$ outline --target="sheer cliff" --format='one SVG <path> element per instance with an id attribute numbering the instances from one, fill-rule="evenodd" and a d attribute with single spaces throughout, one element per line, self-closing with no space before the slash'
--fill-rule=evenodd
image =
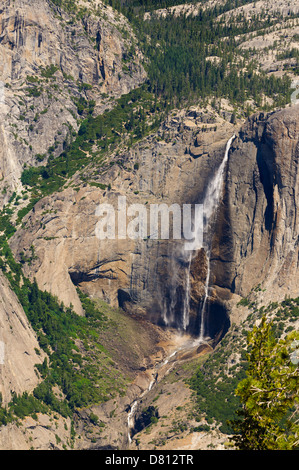
<path id="1" fill-rule="evenodd" d="M 170 299 L 173 276 L 177 276 L 176 288 L 184 290 L 185 267 L 179 253 L 179 243 L 173 240 L 99 240 L 96 235 L 97 214 L 96 209 L 99 204 L 109 202 L 117 211 L 119 195 L 126 195 L 128 203 L 158 203 L 162 199 L 169 204 L 201 203 L 207 182 L 222 160 L 227 140 L 237 129 L 219 117 L 217 131 L 212 123 L 208 133 L 202 127 L 200 112 L 191 111 L 192 117 L 178 116 L 162 126 L 158 134 L 147 139 L 122 156 L 121 164 L 112 165 L 101 181 L 112 186 L 108 191 L 86 186 L 77 191 L 70 188 L 56 196 L 41 200 L 24 220 L 24 226 L 11 238 L 11 245 L 16 255 L 29 254 L 32 244 L 37 258 L 24 269 L 29 276 L 36 276 L 41 288 L 51 291 L 67 304 L 72 303 L 80 314 L 80 306 L 75 289 L 77 285 L 90 295 L 101 298 L 115 305 L 144 313 L 156 321 L 161 322 L 165 313 L 165 299 Z M 227 329 L 226 307 L 232 295 L 247 296 L 259 285 L 261 301 L 267 302 L 297 295 L 297 233 L 298 225 L 296 221 L 298 140 L 298 105 L 275 113 L 253 115 L 238 131 L 230 149 L 221 205 L 218 210 L 218 217 L 213 240 L 210 283 L 211 291 L 211 322 L 214 326 L 214 335 Z M 199 252 L 191 263 L 191 309 L 195 318 L 203 295 L 207 272 L 204 252 Z M 166 130 L 177 143 L 170 145 L 158 138 Z M 193 156 L 185 150 L 191 148 L 196 142 L 197 156 Z M 225 311 L 220 314 L 222 304 Z M 196 325 L 191 322 L 190 329 Z"/>
<path id="2" fill-rule="evenodd" d="M 78 128 L 84 106 L 90 108 L 96 114 L 111 106 L 114 99 L 136 87 L 145 80 L 146 75 L 142 65 L 142 55 L 136 46 L 136 39 L 127 20 L 110 7 L 99 2 L 92 6 L 88 2 L 82 3 L 82 8 L 88 8 L 84 21 L 78 20 L 79 13 L 67 12 L 48 0 L 37 1 L 6 0 L 1 4 L 0 15 L 0 59 L 1 97 L 0 156 L 1 198 L 2 204 L 7 202 L 14 190 L 22 190 L 20 178 L 25 165 L 39 165 L 60 154 L 68 145 Z"/>
<path id="3" fill-rule="evenodd" d="M 0 449 L 143 449 L 183 447 L 200 449 L 217 443 L 224 449 L 224 438 L 219 430 L 226 417 L 213 402 L 212 433 L 202 433 L 211 421 L 207 408 L 200 414 L 190 385 L 195 370 L 200 370 L 204 402 L 213 401 L 218 386 L 221 393 L 221 410 L 234 403 L 232 384 L 243 375 L 244 335 L 264 310 L 274 317 L 275 302 L 285 302 L 283 331 L 298 328 L 298 236 L 298 173 L 299 141 L 298 66 L 299 0 L 287 6 L 284 1 L 214 0 L 188 4 L 173 1 L 101 0 L 1 0 L 0 11 Z M 185 239 L 172 239 L 172 208 L 200 205 L 208 201 L 201 227 L 204 241 L 191 252 L 185 249 Z M 116 236 L 104 240 L 99 237 L 100 206 L 112 208 Z M 166 208 L 160 222 L 170 226 L 170 237 L 152 231 L 149 218 L 153 204 Z M 144 219 L 132 225 L 133 216 L 146 212 L 146 231 L 140 236 L 119 236 L 130 224 L 140 234 Z M 204 390 L 204 383 L 208 376 L 215 382 Z M 179 445 L 175 439 L 184 435 Z"/>
<path id="4" fill-rule="evenodd" d="M 0 392 L 3 404 L 6 406 L 12 397 L 12 393 L 21 394 L 24 392 L 31 392 L 40 381 L 35 371 L 35 366 L 42 363 L 44 356 L 37 353 L 39 346 L 36 336 L 28 321 L 25 313 L 16 296 L 12 291 L 7 279 L 1 273 L 0 288 L 1 301 L 0 320 L 1 343 Z"/>
<path id="5" fill-rule="evenodd" d="M 288 109 L 268 114 L 259 114 L 250 118 L 240 131 L 232 146 L 228 167 L 222 216 L 215 248 L 219 255 L 217 278 L 222 280 L 220 284 L 243 296 L 247 296 L 257 286 L 261 289 L 259 297 L 265 302 L 276 301 L 286 296 L 293 297 L 298 295 L 298 225 L 297 214 L 298 192 L 298 122 L 299 110 L 298 105 Z"/>
<path id="6" fill-rule="evenodd" d="M 100 219 L 95 213 L 98 205 L 108 201 L 117 212 L 119 195 L 126 196 L 127 205 L 135 203 L 148 205 L 163 202 L 169 204 L 202 203 L 202 196 L 209 180 L 222 159 L 228 135 L 233 135 L 234 126 L 222 118 L 194 109 L 171 117 L 163 124 L 156 135 L 152 135 L 122 155 L 117 155 L 102 174 L 101 181 L 105 187 L 111 186 L 110 190 L 95 188 L 88 185 L 81 187 L 79 191 L 69 188 L 53 197 L 42 199 L 31 213 L 23 219 L 23 227 L 11 238 L 11 245 L 17 256 L 23 251 L 27 256 L 33 244 L 36 259 L 23 267 L 28 276 L 35 276 L 40 286 L 56 295 L 68 305 L 72 303 L 80 314 L 80 306 L 75 288 L 79 286 L 90 295 L 101 298 L 114 305 L 124 306 L 129 300 L 130 308 L 145 313 L 156 322 L 163 318 L 163 301 L 172 289 L 170 271 L 176 270 L 179 278 L 184 275 L 180 258 L 176 253 L 179 247 L 175 240 L 133 240 L 129 239 L 99 240 L 96 235 L 96 225 Z M 205 274 L 194 268 L 194 289 L 194 310 L 203 293 Z M 210 118 L 211 124 L 205 124 Z M 181 184 L 173 185 L 177 180 Z M 75 178 L 73 185 L 77 186 Z"/>

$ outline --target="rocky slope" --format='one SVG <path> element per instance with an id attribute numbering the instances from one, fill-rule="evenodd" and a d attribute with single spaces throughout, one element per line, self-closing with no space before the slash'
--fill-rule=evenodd
<path id="1" fill-rule="evenodd" d="M 259 114 L 251 117 L 242 128 L 232 146 L 229 160 L 224 203 L 215 249 L 219 256 L 217 277 L 223 287 L 228 286 L 234 292 L 246 297 L 257 286 L 260 290 L 260 300 L 265 302 L 281 300 L 285 296 L 298 297 L 298 285 L 297 281 L 298 237 L 297 205 L 298 201 L 298 129 L 299 105 L 267 115 Z"/>
<path id="2" fill-rule="evenodd" d="M 99 304 L 109 321 L 108 329 L 101 331 L 98 341 L 104 349 L 111 354 L 108 367 L 104 373 L 120 374 L 124 375 L 126 380 L 125 393 L 116 394 L 102 403 L 76 410 L 71 418 L 50 410 L 46 413 L 40 412 L 0 427 L 0 448 L 7 450 L 55 450 L 75 449 L 79 450 L 98 449 L 125 449 L 129 448 L 128 429 L 128 415 L 131 405 L 145 392 L 156 375 L 156 369 L 166 358 L 169 354 L 176 350 L 182 341 L 174 332 L 162 330 L 146 320 L 137 318 L 103 304 Z M 26 353 L 22 349 L 25 339 L 18 337 L 20 344 L 16 347 L 15 364 L 5 356 L 6 367 L 3 371 L 8 371 L 10 382 L 6 384 L 6 390 L 10 389 L 14 384 L 16 392 L 21 393 L 25 382 L 25 390 L 30 391 L 36 384 L 29 375 L 33 366 L 32 361 L 38 362 L 32 353 L 27 342 Z M 26 366 L 26 370 L 19 373 L 14 382 L 11 378 L 10 366 L 17 372 L 21 364 Z M 31 362 L 20 360 L 20 354 L 31 354 Z M 57 396 L 61 395 L 61 391 L 56 387 L 55 392 Z M 11 341 L 11 346 L 16 344 Z M 17 387 L 15 383 L 22 386 Z M 4 337 L 9 340 L 9 336 Z"/>
<path id="3" fill-rule="evenodd" d="M 142 65 L 142 55 L 135 45 L 136 40 L 128 22 L 124 17 L 99 1 L 92 5 L 88 2 L 81 2 L 81 8 L 87 8 L 89 12 L 82 21 L 78 13 L 66 12 L 48 0 L 36 1 L 6 0 L 1 4 L 0 15 L 0 75 L 4 93 L 0 110 L 1 115 L 0 136 L 1 147 L 0 156 L 1 198 L 2 204 L 7 202 L 13 190 L 21 191 L 20 177 L 24 166 L 45 163 L 50 155 L 55 156 L 60 154 L 72 137 L 72 133 L 77 131 L 81 117 L 83 103 L 87 106 L 92 102 L 94 113 L 98 113 L 111 106 L 114 98 L 128 92 L 144 81 L 146 75 Z"/>
<path id="4" fill-rule="evenodd" d="M 49 413 L 23 419 L 21 426 L 11 423 L 0 428 L 0 448 L 7 449 L 106 449 L 203 448 L 213 445 L 223 450 L 225 438 L 216 427 L 208 437 L 196 431 L 190 435 L 184 423 L 191 429 L 197 427 L 192 393 L 186 381 L 228 331 L 232 322 L 240 328 L 249 311 L 235 306 L 242 296 L 264 305 L 287 296 L 298 297 L 298 206 L 299 105 L 269 113 L 258 112 L 245 121 L 226 100 L 220 99 L 212 106 L 204 102 L 171 111 L 158 128 L 132 145 L 119 144 L 108 151 L 102 161 L 92 158 L 56 191 L 40 199 L 19 224 L 8 244 L 28 279 L 36 279 L 40 289 L 50 292 L 81 316 L 84 312 L 77 288 L 98 303 L 111 322 L 108 328 L 100 333 L 99 343 L 111 356 L 105 374 L 123 372 L 127 385 L 126 391 L 110 397 L 107 402 L 76 410 L 72 419 Z M 43 165 L 61 154 L 76 137 L 83 117 L 96 116 L 113 107 L 117 98 L 143 83 L 146 78 L 142 55 L 128 21 L 120 14 L 98 0 L 77 2 L 77 8 L 62 9 L 49 0 L 4 0 L 0 7 L 0 73 L 4 94 L 0 99 L 0 203 L 16 222 L 17 209 L 26 205 L 33 190 L 20 183 L 22 170 L 27 167 Z M 230 150 L 213 234 L 210 260 L 205 249 L 198 250 L 190 263 L 181 241 L 150 239 L 151 232 L 141 239 L 99 240 L 99 205 L 109 203 L 117 212 L 119 196 L 125 196 L 127 204 L 140 204 L 149 211 L 151 204 L 201 204 L 208 185 L 223 159 L 228 139 L 235 134 Z M 24 312 L 5 277 L 0 276 L 0 388 L 3 404 L 7 404 L 13 393 L 31 392 L 41 379 L 34 369 L 44 358 Z M 239 64 L 248 52 L 258 59 L 266 73 L 282 74 L 287 65 L 292 77 L 296 62 L 279 58 L 278 54 L 286 48 L 296 47 L 298 1 L 287 7 L 277 0 L 266 3 L 273 15 L 279 13 L 271 27 L 241 35 L 237 43 Z M 209 286 L 206 332 L 212 340 L 202 348 L 190 341 L 199 334 L 200 307 L 207 292 Z M 237 22 L 244 17 L 253 20 L 255 11 L 262 15 L 264 2 L 256 2 L 218 19 Z M 148 428 L 145 407 L 159 414 L 159 424 Z M 174 7 L 174 13 L 198 14 L 198 6 Z M 130 445 L 128 419 L 132 407 L 137 413 L 131 424 L 134 440 Z M 207 8 L 223 2 L 204 2 Z M 233 365 L 236 359 L 233 353 L 228 361 Z M 56 396 L 61 396 L 61 390 L 55 390 Z"/>
<path id="5" fill-rule="evenodd" d="M 179 251 L 180 242 L 157 240 L 104 240 L 99 240 L 96 235 L 97 214 L 96 209 L 100 203 L 109 202 L 117 211 L 119 195 L 126 195 L 128 204 L 135 203 L 147 204 L 162 201 L 169 204 L 202 202 L 206 182 L 222 160 L 227 138 L 235 132 L 234 126 L 222 119 L 210 125 L 210 132 L 202 128 L 200 112 L 192 109 L 187 116 L 177 116 L 163 125 L 158 134 L 150 137 L 122 156 L 122 164 L 111 166 L 100 181 L 105 183 L 113 182 L 109 191 L 87 186 L 75 191 L 71 187 L 53 197 L 42 199 L 24 220 L 24 226 L 10 240 L 15 255 L 28 254 L 33 244 L 37 260 L 25 267 L 26 274 L 37 278 L 40 288 L 51 291 L 67 304 L 72 303 L 80 314 L 80 306 L 74 286 L 79 286 L 90 295 L 134 311 L 143 312 L 155 321 L 161 322 L 167 313 L 161 299 L 170 299 L 173 284 L 167 280 L 169 272 L 177 272 L 177 287 L 184 292 L 185 266 Z M 219 322 L 218 333 L 226 328 L 225 311 L 214 321 L 213 316 L 235 294 L 246 296 L 255 288 L 266 289 L 261 295 L 266 303 L 271 299 L 280 299 L 286 295 L 297 296 L 297 236 L 296 210 L 297 198 L 296 168 L 298 157 L 298 105 L 288 109 L 267 115 L 255 115 L 243 125 L 232 145 L 229 158 L 223 203 L 219 209 L 211 259 L 211 324 Z M 206 278 L 206 262 L 203 252 L 199 252 L 191 266 L 191 318 L 190 327 L 194 328 L 192 306 L 196 317 L 196 306 L 203 297 Z M 171 143 L 158 138 L 163 133 L 166 140 L 170 137 Z M 173 180 L 180 181 L 179 185 L 173 185 Z"/>
<path id="6" fill-rule="evenodd" d="M 1 349 L 0 368 L 0 392 L 3 405 L 6 405 L 12 399 L 12 393 L 21 394 L 26 391 L 29 392 L 33 390 L 39 382 L 39 376 L 35 369 L 35 364 L 41 364 L 44 358 L 44 354 L 40 352 L 40 348 L 36 336 L 29 324 L 25 313 L 16 296 L 12 291 L 6 278 L 1 273 L 0 282 L 0 295 L 1 299 L 0 314 L 0 324 L 1 340 L 0 345 Z"/>

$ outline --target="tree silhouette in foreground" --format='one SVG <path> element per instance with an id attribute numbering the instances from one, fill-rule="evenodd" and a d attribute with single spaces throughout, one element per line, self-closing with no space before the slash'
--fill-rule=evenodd
<path id="1" fill-rule="evenodd" d="M 249 366 L 246 373 L 247 377 L 238 384 L 236 394 L 241 399 L 242 409 L 237 412 L 240 418 L 230 423 L 236 434 L 230 438 L 239 450 L 292 450 L 298 448 L 299 442 L 299 419 L 298 412 L 299 384 L 298 356 L 299 336 L 298 332 L 293 332 L 284 339 L 276 340 L 273 330 L 272 324 L 263 317 L 260 326 L 255 326 L 248 336 L 248 360 Z"/>

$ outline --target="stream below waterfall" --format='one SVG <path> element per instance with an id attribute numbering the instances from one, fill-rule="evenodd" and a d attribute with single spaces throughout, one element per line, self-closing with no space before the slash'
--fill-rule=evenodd
<path id="1" fill-rule="evenodd" d="M 227 142 L 224 156 L 220 165 L 207 187 L 203 200 L 202 208 L 203 212 L 202 223 L 197 226 L 197 231 L 189 249 L 182 254 L 185 259 L 187 267 L 186 271 L 185 290 L 185 294 L 181 306 L 182 327 L 185 333 L 189 323 L 190 299 L 191 292 L 190 283 L 190 271 L 193 258 L 199 249 L 204 248 L 206 253 L 207 265 L 207 271 L 205 285 L 204 297 L 199 307 L 200 321 L 200 329 L 198 338 L 191 338 L 187 336 L 182 336 L 186 339 L 172 351 L 162 362 L 157 364 L 152 372 L 152 378 L 147 389 L 133 402 L 128 413 L 127 424 L 128 422 L 128 437 L 129 445 L 132 441 L 132 431 L 134 428 L 136 411 L 138 407 L 138 403 L 150 392 L 157 382 L 158 378 L 163 378 L 168 374 L 176 362 L 175 356 L 179 353 L 187 352 L 199 347 L 202 344 L 208 344 L 209 339 L 206 333 L 206 322 L 207 306 L 209 295 L 210 269 L 211 241 L 211 230 L 221 198 L 224 180 L 226 165 L 230 148 L 235 136 L 234 134 Z M 172 318 L 167 319 L 167 311 L 173 314 L 173 306 L 177 302 L 175 284 L 172 289 L 173 295 L 169 298 L 170 308 L 164 312 L 164 316 L 165 324 L 171 324 Z M 163 371 L 163 368 L 170 363 L 170 367 Z M 207 235 L 205 242 L 203 242 L 203 234 Z"/>
<path id="2" fill-rule="evenodd" d="M 194 339 L 187 336 L 177 335 L 178 343 L 177 347 L 167 355 L 165 359 L 159 363 L 156 364 L 154 368 L 151 372 L 152 378 L 147 389 L 143 391 L 139 397 L 133 402 L 128 413 L 127 421 L 128 427 L 128 439 L 129 445 L 132 441 L 132 430 L 134 429 L 135 421 L 135 417 L 138 405 L 160 380 L 164 378 L 180 360 L 178 357 L 176 360 L 176 356 L 180 353 L 183 354 L 191 351 L 198 348 L 202 344 L 207 344 L 205 340 L 199 338 Z M 165 368 L 169 363 L 169 367 Z M 183 337 L 185 340 L 181 341 Z"/>

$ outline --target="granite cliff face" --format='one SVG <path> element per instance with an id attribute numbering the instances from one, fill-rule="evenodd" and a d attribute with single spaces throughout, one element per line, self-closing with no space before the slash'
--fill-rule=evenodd
<path id="1" fill-rule="evenodd" d="M 182 328 L 182 306 L 186 293 L 187 266 L 178 242 L 163 240 L 100 240 L 94 235 L 97 222 L 96 207 L 101 203 L 108 203 L 117 209 L 118 195 L 126 195 L 128 203 L 201 203 L 207 183 L 222 160 L 227 140 L 237 130 L 220 117 L 215 131 L 215 123 L 210 125 L 210 132 L 203 131 L 200 114 L 198 110 L 187 115 L 175 116 L 161 126 L 160 131 L 139 144 L 123 155 L 121 165 L 110 166 L 102 180 L 106 184 L 111 182 L 111 190 L 102 190 L 86 185 L 77 192 L 69 188 L 53 197 L 42 199 L 24 221 L 25 226 L 12 237 L 11 246 L 16 254 L 29 253 L 31 244 L 35 247 L 36 260 L 24 269 L 28 276 L 36 276 L 40 288 L 51 291 L 67 304 L 73 304 L 78 313 L 82 313 L 75 288 L 78 286 L 91 296 L 102 298 L 113 305 L 119 305 L 131 312 L 139 312 L 158 322 Z M 211 257 L 209 320 L 210 336 L 217 339 L 227 330 L 229 323 L 227 314 L 232 296 L 248 296 L 250 291 L 259 286 L 264 302 L 298 294 L 296 283 L 298 225 L 296 220 L 298 140 L 298 106 L 271 114 L 253 116 L 238 132 L 230 150 L 222 202 L 219 207 Z M 193 259 L 190 268 L 190 331 L 198 331 L 198 311 L 205 292 L 207 265 L 206 253 L 201 249 Z M 167 310 L 172 302 L 176 303 L 171 316 Z M 205 147 L 198 145 L 205 139 Z M 162 133 L 165 140 L 158 138 Z"/>
<path id="2" fill-rule="evenodd" d="M 25 313 L 16 296 L 12 291 L 6 278 L 1 273 L 0 280 L 0 294 L 1 298 L 0 313 L 0 330 L 1 334 L 0 351 L 0 391 L 3 405 L 5 405 L 12 399 L 12 393 L 21 394 L 26 391 L 29 392 L 33 390 L 39 382 L 39 377 L 35 370 L 35 364 L 41 364 L 44 358 L 44 354 L 37 353 L 39 346 L 36 336 L 29 324 Z"/>
<path id="3" fill-rule="evenodd" d="M 16 255 L 29 254 L 33 245 L 36 257 L 24 270 L 30 278 L 36 276 L 40 287 L 53 293 L 82 315 L 82 309 L 76 290 L 77 285 L 90 295 L 104 299 L 113 305 L 144 313 L 154 320 L 181 328 L 181 309 L 186 297 L 186 275 L 190 283 L 190 330 L 196 329 L 198 306 L 204 297 L 208 268 L 206 255 L 202 249 L 188 266 L 178 244 L 160 240 L 129 240 L 99 241 L 95 234 L 97 204 L 109 202 L 116 208 L 118 195 L 125 195 L 128 203 L 164 203 L 168 204 L 201 203 L 207 184 L 222 160 L 228 138 L 237 130 L 227 116 L 195 107 L 170 115 L 155 135 L 150 136 L 120 155 L 112 154 L 106 168 L 100 170 L 99 182 L 112 189 L 101 190 L 82 182 L 77 174 L 66 189 L 38 202 L 10 243 Z M 60 154 L 78 130 L 82 103 L 92 103 L 94 115 L 112 106 L 114 99 L 142 83 L 146 76 L 142 64 L 142 55 L 136 46 L 134 35 L 126 19 L 99 1 L 92 3 L 80 2 L 81 7 L 88 8 L 88 16 L 66 12 L 50 2 L 26 2 L 5 0 L 0 10 L 0 33 L 1 75 L 5 90 L 1 111 L 0 138 L 2 143 L 0 153 L 2 204 L 7 202 L 13 190 L 22 193 L 20 174 L 26 165 L 39 165 Z M 296 222 L 288 191 L 296 198 L 296 185 L 290 179 L 296 164 L 297 112 L 296 107 L 268 116 L 255 116 L 248 121 L 237 135 L 230 152 L 223 204 L 220 208 L 211 259 L 210 298 L 211 319 L 232 294 L 248 295 L 251 289 L 265 282 L 268 298 L 275 292 L 291 293 L 297 289 L 288 279 L 290 269 L 296 272 Z M 224 306 L 220 317 L 211 323 L 222 323 L 210 335 L 216 336 L 228 327 Z M 166 282 L 169 272 L 176 274 Z M 87 168 L 85 182 L 90 176 Z"/>
<path id="4" fill-rule="evenodd" d="M 22 189 L 20 178 L 24 166 L 45 163 L 49 157 L 59 155 L 72 138 L 72 133 L 78 131 L 82 110 L 81 105 L 91 103 L 95 115 L 113 104 L 114 99 L 134 88 L 144 81 L 146 75 L 142 65 L 142 55 L 136 46 L 136 41 L 128 21 L 121 15 L 99 1 L 91 5 L 89 2 L 81 2 L 87 13 L 82 19 L 73 13 L 67 13 L 46 0 L 38 1 L 5 0 L 0 6 L 0 73 L 1 81 L 0 118 L 0 156 L 1 204 L 6 203 L 15 189 L 20 193 Z"/>
<path id="5" fill-rule="evenodd" d="M 169 383 L 165 397 L 163 378 L 178 362 L 193 358 L 212 350 L 242 313 L 235 306 L 241 297 L 255 298 L 262 305 L 289 296 L 298 297 L 298 207 L 299 105 L 270 113 L 257 113 L 241 123 L 226 99 L 198 105 L 169 112 L 159 128 L 133 144 L 138 139 L 134 132 L 123 132 L 115 145 L 106 145 L 104 157 L 100 140 L 90 139 L 94 144 L 84 164 L 69 179 L 65 171 L 64 185 L 42 197 L 16 226 L 16 233 L 7 240 L 16 260 L 22 264 L 24 275 L 31 280 L 36 279 L 40 289 L 50 292 L 79 315 L 85 315 L 77 289 L 96 301 L 100 309 L 109 311 L 110 328 L 100 331 L 99 344 L 113 353 L 105 372 L 125 372 L 129 383 L 127 391 L 88 409 L 76 409 L 72 417 L 79 437 L 75 448 L 115 448 L 128 446 L 128 414 L 135 400 L 150 389 L 150 395 L 136 407 L 140 425 L 145 402 L 150 406 L 157 400 L 157 392 L 148 388 L 160 380 L 161 413 L 168 416 L 170 407 L 178 411 L 188 403 L 188 414 L 193 414 L 191 391 L 182 383 Z M 61 155 L 67 158 L 67 151 L 77 136 L 83 118 L 97 116 L 114 107 L 117 99 L 146 81 L 144 60 L 131 27 L 126 18 L 99 0 L 70 2 L 77 9 L 57 7 L 51 0 L 2 0 L 0 10 L 0 200 L 2 230 L 6 229 L 8 215 L 16 223 L 18 209 L 25 207 L 30 197 L 40 198 L 21 178 L 23 169 L 43 165 Z M 202 203 L 209 184 L 222 162 L 228 140 L 234 135 L 220 193 L 220 203 L 215 206 L 215 219 L 210 231 L 203 236 L 212 243 L 210 253 L 204 245 L 189 258 L 181 241 L 150 237 L 150 229 L 142 239 L 118 239 L 116 221 L 116 239 L 101 240 L 97 237 L 99 204 L 110 204 L 117 211 L 120 196 L 126 197 L 126 205 L 139 204 L 149 213 L 151 204 L 177 205 Z M 3 405 L 7 405 L 13 393 L 32 392 L 41 379 L 34 365 L 43 363 L 44 356 L 24 311 L 4 274 L 0 278 L 0 392 Z M 14 422 L 0 428 L 0 448 L 30 448 L 32 441 L 37 449 L 60 448 L 73 445 L 71 418 L 61 416 L 54 422 L 50 416 L 39 413 L 38 419 L 27 417 L 19 428 Z M 271 37 L 263 56 L 258 56 L 266 71 L 273 66 L 273 42 L 279 41 L 281 48 L 287 38 L 289 49 L 295 43 L 299 25 L 293 25 L 292 33 L 278 30 Z M 253 39 L 249 33 L 243 36 L 240 48 L 266 47 L 259 34 Z M 193 339 L 201 333 L 202 305 L 206 305 L 205 331 L 209 344 L 194 345 Z M 280 2 L 282 28 L 291 24 L 284 18 L 298 12 L 297 3 L 289 10 Z M 156 96 L 155 103 L 142 109 L 151 126 L 156 116 L 152 109 L 160 106 Z M 95 412 L 101 424 L 92 430 L 91 410 Z M 263 2 L 245 9 L 248 15 L 263 8 Z M 3 249 L 0 259 L 4 272 L 10 274 Z M 281 59 L 275 71 L 281 73 L 287 63 Z M 190 340 L 187 350 L 179 350 L 181 342 Z M 146 101 L 143 96 L 136 105 L 143 107 Z M 63 397 L 57 385 L 56 396 Z M 106 434 L 98 435 L 104 425 Z"/>
<path id="6" fill-rule="evenodd" d="M 234 126 L 223 119 L 198 109 L 192 109 L 187 112 L 175 114 L 164 123 L 157 134 L 149 137 L 124 154 L 115 157 L 114 162 L 100 177 L 103 184 L 111 184 L 111 190 L 101 190 L 85 184 L 79 191 L 69 188 L 55 195 L 39 201 L 32 212 L 23 221 L 23 227 L 11 238 L 11 246 L 18 257 L 21 252 L 27 253 L 33 244 L 36 258 L 31 264 L 24 267 L 26 275 L 36 278 L 41 289 L 48 290 L 59 297 L 68 306 L 71 302 L 78 313 L 82 312 L 76 289 L 77 285 L 90 295 L 101 298 L 113 305 L 119 305 L 127 310 L 147 314 L 152 320 L 164 323 L 173 290 L 178 292 L 172 321 L 166 322 L 181 328 L 181 302 L 186 290 L 185 282 L 187 265 L 178 242 L 158 239 L 134 240 L 129 239 L 99 240 L 96 236 L 96 225 L 99 219 L 96 214 L 97 205 L 109 202 L 117 211 L 119 195 L 126 195 L 127 204 L 140 203 L 148 205 L 161 202 L 168 204 L 201 203 L 204 191 L 210 179 L 222 160 L 228 137 L 234 133 Z M 206 278 L 206 260 L 202 250 L 194 260 L 190 273 L 193 288 L 191 293 L 193 328 L 198 314 L 198 304 L 203 295 Z"/>
<path id="7" fill-rule="evenodd" d="M 240 131 L 232 146 L 228 166 L 224 199 L 214 246 L 216 284 L 242 296 L 248 296 L 254 288 L 260 301 L 264 303 L 281 300 L 286 296 L 298 296 L 298 222 L 297 217 L 298 195 L 298 161 L 299 155 L 298 138 L 299 134 L 298 129 L 299 110 L 298 105 L 287 109 L 269 114 L 258 114 L 250 118 Z"/>

